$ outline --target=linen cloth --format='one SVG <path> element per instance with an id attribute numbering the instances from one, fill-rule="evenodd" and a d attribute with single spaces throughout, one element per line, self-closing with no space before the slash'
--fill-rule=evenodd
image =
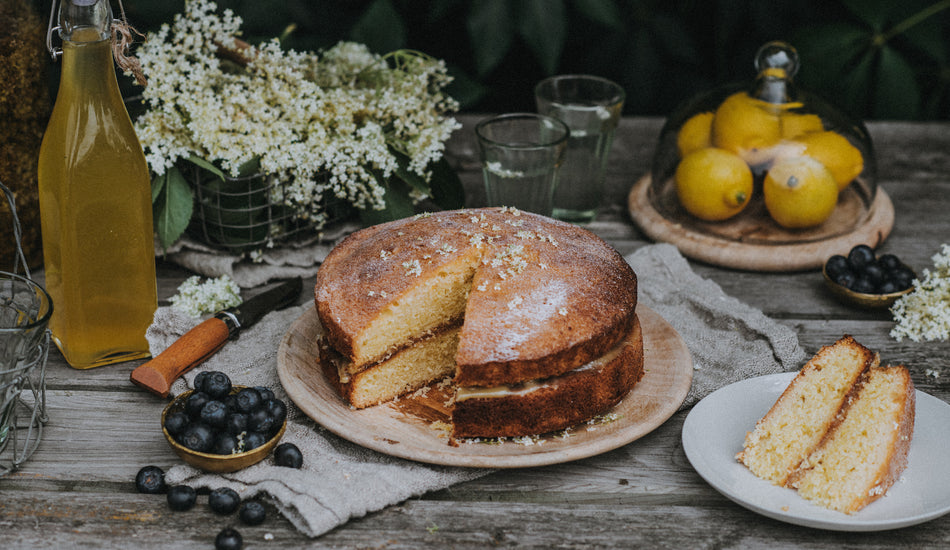
<path id="1" fill-rule="evenodd" d="M 209 488 L 232 487 L 245 499 L 262 494 L 303 533 L 314 538 L 350 520 L 416 496 L 486 475 L 493 470 L 428 465 L 388 456 L 350 443 L 321 428 L 303 414 L 288 400 L 276 373 L 278 344 L 290 325 L 311 306 L 304 305 L 270 313 L 198 367 L 174 383 L 171 394 L 176 396 L 189 388 L 198 371 L 217 370 L 227 373 L 236 384 L 269 387 L 289 405 L 288 428 L 282 440 L 299 446 L 305 459 L 301 470 L 275 466 L 270 458 L 235 473 L 209 474 L 185 465 L 174 466 L 166 474 L 167 483 Z M 739 379 L 797 368 L 804 354 L 793 331 L 723 292 L 718 285 L 695 274 L 673 245 L 647 245 L 626 258 L 638 274 L 640 300 L 670 322 L 683 338 L 692 355 L 695 369 L 692 387 L 681 408 L 687 408 L 712 391 Z M 152 355 L 156 355 L 200 321 L 169 307 L 159 307 L 147 335 Z"/>

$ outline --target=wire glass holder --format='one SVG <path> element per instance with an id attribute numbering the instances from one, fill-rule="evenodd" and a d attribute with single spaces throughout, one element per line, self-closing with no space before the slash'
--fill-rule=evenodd
<path id="1" fill-rule="evenodd" d="M 38 343 L 26 353 L 26 357 L 20 360 L 11 368 L 0 371 L 0 415 L 9 415 L 8 432 L 0 435 L 0 478 L 18 470 L 21 465 L 30 458 L 37 448 L 42 437 L 43 427 L 49 420 L 46 407 L 46 385 L 45 378 L 51 332 L 46 328 Z M 13 220 L 13 234 L 17 250 L 12 275 L 16 276 L 21 262 L 26 279 L 32 279 L 21 244 L 21 228 L 12 191 L 0 181 L 0 188 L 9 204 Z"/>

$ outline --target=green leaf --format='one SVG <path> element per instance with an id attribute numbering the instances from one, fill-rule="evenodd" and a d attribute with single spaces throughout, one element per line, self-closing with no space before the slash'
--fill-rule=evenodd
<path id="1" fill-rule="evenodd" d="M 614 30 L 623 30 L 623 22 L 620 10 L 614 0 L 572 0 L 575 9 L 589 19 Z"/>
<path id="2" fill-rule="evenodd" d="M 421 176 L 409 169 L 410 158 L 402 152 L 390 149 L 390 151 L 396 159 L 397 163 L 397 167 L 395 171 L 396 176 L 416 191 L 427 195 L 430 194 L 430 187 L 427 181 Z"/>
<path id="3" fill-rule="evenodd" d="M 914 119 L 918 117 L 921 103 L 921 95 L 917 83 L 913 67 L 893 48 L 885 46 L 880 53 L 878 70 L 876 72 L 877 77 L 872 86 L 873 98 L 870 115 L 875 118 L 882 119 Z"/>
<path id="4" fill-rule="evenodd" d="M 187 227 L 191 219 L 193 211 L 193 191 L 179 170 L 174 167 L 166 173 L 164 185 L 153 203 L 153 215 L 155 229 L 162 247 L 166 249 L 180 237 Z"/>
<path id="5" fill-rule="evenodd" d="M 199 157 L 193 155 L 184 160 L 190 162 L 215 175 L 223 181 L 225 178 L 225 174 L 213 164 Z"/>
<path id="6" fill-rule="evenodd" d="M 151 181 L 151 200 L 153 204 L 155 203 L 160 194 L 164 188 L 165 183 L 166 179 L 166 175 L 164 173 L 163 175 L 155 176 Z"/>
<path id="7" fill-rule="evenodd" d="M 514 32 L 512 17 L 507 0 L 483 0 L 473 2 L 466 21 L 466 26 L 469 36 L 469 41 L 474 53 L 477 76 L 483 77 L 492 71 L 501 61 L 511 48 Z"/>
<path id="8" fill-rule="evenodd" d="M 888 22 L 894 4 L 894 0 L 842 0 L 842 2 L 850 11 L 862 21 L 871 27 L 875 32 L 882 32 Z"/>
<path id="9" fill-rule="evenodd" d="M 808 88 L 821 95 L 828 95 L 827 90 L 842 89 L 841 83 L 855 67 L 862 57 L 870 51 L 871 33 L 866 29 L 854 24 L 846 23 L 839 23 L 807 27 L 795 35 L 794 43 L 799 54 L 801 67 L 799 76 Z"/>
<path id="10" fill-rule="evenodd" d="M 563 0 L 524 0 L 518 29 L 520 34 L 528 46 L 539 60 L 546 74 L 552 74 L 556 72 L 566 39 L 567 27 L 566 13 Z"/>
<path id="11" fill-rule="evenodd" d="M 385 207 L 381 210 L 377 210 L 370 208 L 359 210 L 360 219 L 364 226 L 374 225 L 407 217 L 415 213 L 413 204 L 408 195 L 408 190 L 401 180 L 394 180 L 396 181 L 381 182 L 385 190 L 384 198 L 385 202 Z"/>
<path id="12" fill-rule="evenodd" d="M 388 52 L 406 47 L 407 34 L 406 27 L 401 15 L 397 11 L 390 0 L 374 0 L 367 8 L 351 30 L 351 38 L 368 46 L 374 52 Z"/>
<path id="13" fill-rule="evenodd" d="M 465 195 L 464 188 L 458 174 L 451 166 L 444 156 L 441 159 L 430 166 L 432 170 L 432 177 L 430 183 L 432 191 L 432 198 L 434 202 L 444 209 L 458 209 L 464 207 L 465 203 Z"/>

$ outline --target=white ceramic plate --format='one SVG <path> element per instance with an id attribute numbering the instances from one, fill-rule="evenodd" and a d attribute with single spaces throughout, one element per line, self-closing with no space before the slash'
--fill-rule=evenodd
<path id="1" fill-rule="evenodd" d="M 925 522 L 950 512 L 950 405 L 923 392 L 916 391 L 916 418 L 914 434 L 908 457 L 908 465 L 899 481 L 892 486 L 884 497 L 851 515 L 829 510 L 811 503 L 798 495 L 794 490 L 776 486 L 755 476 L 735 459 L 735 454 L 742 449 L 745 435 L 769 409 L 797 373 L 783 373 L 745 380 L 729 385 L 707 396 L 694 407 L 685 421 L 682 436 L 684 451 L 695 470 L 714 488 L 733 501 L 751 510 L 771 518 L 798 525 L 840 531 L 874 531 L 900 528 Z"/>

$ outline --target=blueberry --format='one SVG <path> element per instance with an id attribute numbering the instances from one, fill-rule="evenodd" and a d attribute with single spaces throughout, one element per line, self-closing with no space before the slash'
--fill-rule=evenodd
<path id="1" fill-rule="evenodd" d="M 854 291 L 859 293 L 872 294 L 875 292 L 875 285 L 868 279 L 860 275 L 849 288 Z"/>
<path id="2" fill-rule="evenodd" d="M 222 400 L 225 404 L 228 412 L 231 413 L 235 412 L 239 412 L 237 405 L 236 399 L 236 395 L 230 394 Z"/>
<path id="3" fill-rule="evenodd" d="M 888 294 L 896 292 L 903 289 L 898 288 L 897 284 L 892 280 L 886 280 L 878 286 L 878 292 L 881 294 Z"/>
<path id="4" fill-rule="evenodd" d="M 259 408 L 262 403 L 261 395 L 255 388 L 244 388 L 239 391 L 235 398 L 236 406 L 237 410 L 245 413 L 249 413 Z"/>
<path id="5" fill-rule="evenodd" d="M 264 445 L 268 441 L 268 437 L 264 433 L 253 431 L 248 431 L 244 437 L 244 449 L 246 452 Z"/>
<path id="6" fill-rule="evenodd" d="M 874 251 L 870 246 L 861 244 L 854 247 L 850 250 L 848 257 L 848 261 L 852 269 L 858 271 L 862 271 L 864 267 L 874 262 L 875 258 Z"/>
<path id="7" fill-rule="evenodd" d="M 231 391 L 232 385 L 231 381 L 225 373 L 218 371 L 210 371 L 203 384 L 205 392 L 214 399 L 225 399 Z"/>
<path id="8" fill-rule="evenodd" d="M 185 411 L 188 415 L 190 417 L 195 420 L 199 419 L 201 410 L 205 403 L 211 400 L 211 399 L 207 393 L 197 391 L 188 396 L 185 402 Z"/>
<path id="9" fill-rule="evenodd" d="M 210 373 L 209 371 L 203 371 L 198 373 L 195 377 L 193 381 L 193 386 L 196 392 L 205 392 L 204 385 L 207 378 Z"/>
<path id="10" fill-rule="evenodd" d="M 246 525 L 258 525 L 263 523 L 266 518 L 266 509 L 259 501 L 248 501 L 241 504 L 238 514 L 241 521 Z"/>
<path id="11" fill-rule="evenodd" d="M 186 485 L 176 485 L 168 488 L 167 499 L 168 506 L 173 510 L 178 511 L 183 511 L 191 509 L 195 504 L 197 496 L 195 489 Z"/>
<path id="12" fill-rule="evenodd" d="M 238 439 L 235 435 L 227 433 L 220 433 L 216 435 L 212 449 L 213 454 L 224 455 L 229 455 L 239 451 L 239 443 Z"/>
<path id="13" fill-rule="evenodd" d="M 227 416 L 225 428 L 229 434 L 237 435 L 247 430 L 248 419 L 246 414 L 240 413 L 232 413 Z"/>
<path id="14" fill-rule="evenodd" d="M 865 265 L 865 267 L 861 274 L 870 281 L 873 285 L 878 286 L 886 279 L 885 270 L 875 263 Z"/>
<path id="15" fill-rule="evenodd" d="M 302 454 L 298 447 L 292 443 L 287 442 L 277 446 L 274 452 L 275 463 L 279 466 L 294 468 L 298 469 L 302 466 L 303 458 Z"/>
<path id="16" fill-rule="evenodd" d="M 878 264 L 887 271 L 891 271 L 903 266 L 902 262 L 895 255 L 891 254 L 883 254 L 878 259 Z"/>
<path id="17" fill-rule="evenodd" d="M 849 270 L 839 274 L 833 279 L 834 282 L 845 287 L 849 288 L 853 285 L 856 278 L 855 274 Z"/>
<path id="18" fill-rule="evenodd" d="M 893 270 L 889 273 L 889 277 L 898 287 L 900 291 L 911 287 L 916 277 L 912 270 L 906 267 L 900 267 L 900 268 Z"/>
<path id="19" fill-rule="evenodd" d="M 274 417 L 263 407 L 252 412 L 248 416 L 248 430 L 263 433 L 272 433 L 275 429 L 275 425 L 279 430 L 279 426 L 276 422 Z"/>
<path id="20" fill-rule="evenodd" d="M 261 397 L 262 401 L 266 401 L 275 398 L 273 391 L 268 388 L 261 386 L 256 386 L 253 388 L 258 391 Z"/>
<path id="21" fill-rule="evenodd" d="M 189 416 L 184 411 L 177 411 L 167 415 L 165 421 L 165 428 L 172 436 L 176 436 L 184 430 L 190 422 Z"/>
<path id="22" fill-rule="evenodd" d="M 226 528 L 219 532 L 215 539 L 215 550 L 240 550 L 243 545 L 243 540 L 239 532 L 232 528 Z"/>
<path id="23" fill-rule="evenodd" d="M 272 399 L 264 402 L 263 407 L 273 418 L 276 425 L 276 429 L 279 429 L 286 419 L 287 413 L 287 408 L 283 401 L 276 399 Z"/>
<path id="24" fill-rule="evenodd" d="M 213 400 L 207 402 L 202 408 L 200 414 L 200 420 L 215 429 L 220 430 L 226 426 L 227 416 L 227 406 L 221 401 Z"/>
<path id="25" fill-rule="evenodd" d="M 827 260 L 825 267 L 827 273 L 833 280 L 838 275 L 851 269 L 846 258 L 842 255 L 834 255 Z"/>
<path id="26" fill-rule="evenodd" d="M 167 489 L 164 479 L 164 473 L 162 469 L 156 466 L 151 465 L 141 468 L 137 474 L 135 481 L 136 488 L 139 493 L 150 494 L 159 494 L 166 491 Z"/>
<path id="27" fill-rule="evenodd" d="M 214 434 L 212 430 L 207 424 L 197 423 L 188 426 L 181 434 L 179 441 L 185 447 L 194 451 L 202 452 L 206 452 L 210 451 L 214 443 Z"/>
<path id="28" fill-rule="evenodd" d="M 230 514 L 237 510 L 241 500 L 237 492 L 230 488 L 226 487 L 221 487 L 210 492 L 208 499 L 208 503 L 211 510 L 218 514 L 225 515 Z"/>

